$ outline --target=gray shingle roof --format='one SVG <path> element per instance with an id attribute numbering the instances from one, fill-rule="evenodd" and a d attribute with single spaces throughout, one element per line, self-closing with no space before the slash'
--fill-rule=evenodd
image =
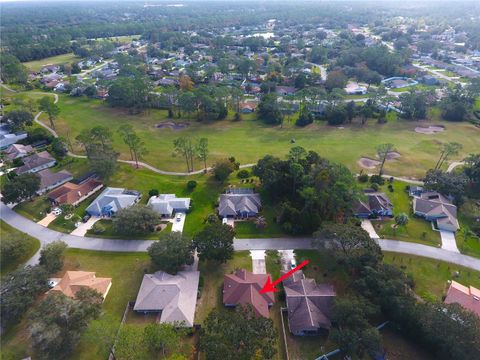
<path id="1" fill-rule="evenodd" d="M 86 212 L 101 213 L 103 208 L 108 205 L 112 207 L 112 211 L 116 212 L 121 209 L 131 206 L 136 202 L 140 195 L 140 194 L 134 191 L 128 191 L 122 188 L 116 188 L 108 187 L 87 207 Z"/>
<path id="2" fill-rule="evenodd" d="M 223 217 L 230 216 L 235 216 L 240 214 L 240 212 L 257 214 L 261 206 L 261 202 L 260 195 L 256 193 L 247 194 L 235 193 L 231 193 L 227 194 L 221 194 L 219 201 L 219 215 Z"/>
<path id="3" fill-rule="evenodd" d="M 28 172 L 36 172 L 38 167 L 47 165 L 52 166 L 55 164 L 55 159 L 46 151 L 41 151 L 43 152 L 33 154 L 29 156 L 23 158 L 24 165 L 21 166 L 14 171 L 18 174 L 22 174 Z"/>
<path id="4" fill-rule="evenodd" d="M 174 211 L 185 210 L 190 207 L 190 198 L 177 198 L 175 194 L 161 194 L 158 196 L 154 196 L 149 199 L 148 204 L 157 212 L 163 215 L 171 216 Z"/>
<path id="5" fill-rule="evenodd" d="M 134 306 L 134 311 L 162 311 L 160 321 L 169 323 L 178 322 L 185 322 L 185 326 L 192 327 L 194 323 L 194 319 L 199 279 L 199 271 L 182 271 L 173 276 L 162 271 L 159 271 L 153 274 L 145 274 Z"/>

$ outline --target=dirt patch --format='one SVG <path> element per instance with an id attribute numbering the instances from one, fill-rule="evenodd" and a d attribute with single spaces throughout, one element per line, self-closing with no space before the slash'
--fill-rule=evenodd
<path id="1" fill-rule="evenodd" d="M 423 134 L 432 135 L 437 133 L 442 132 L 445 130 L 445 127 L 440 125 L 431 125 L 429 126 L 419 126 L 415 128 L 415 132 Z"/>
<path id="2" fill-rule="evenodd" d="M 361 157 L 358 161 L 357 163 L 362 167 L 368 169 L 373 169 L 380 164 L 380 161 L 373 159 L 365 157 Z"/>
<path id="3" fill-rule="evenodd" d="M 169 121 L 165 121 L 155 125 L 155 127 L 161 129 L 165 128 L 169 128 L 175 131 L 181 130 L 187 128 L 189 125 L 189 123 L 185 122 L 177 122 Z"/>
<path id="4" fill-rule="evenodd" d="M 391 160 L 399 158 L 401 155 L 401 154 L 395 151 L 391 151 L 393 152 L 388 152 L 386 158 L 386 160 Z"/>

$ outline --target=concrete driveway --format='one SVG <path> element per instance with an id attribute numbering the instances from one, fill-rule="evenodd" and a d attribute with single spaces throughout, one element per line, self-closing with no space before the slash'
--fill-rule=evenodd
<path id="1" fill-rule="evenodd" d="M 95 223 L 101 219 L 100 217 L 95 217 L 93 216 L 85 222 L 86 223 L 80 222 L 79 226 L 70 233 L 71 235 L 80 236 L 84 236 L 88 230 L 90 230 Z"/>
<path id="2" fill-rule="evenodd" d="M 49 213 L 41 220 L 36 223 L 45 227 L 49 227 L 48 226 L 57 216 L 52 213 Z"/>
<path id="3" fill-rule="evenodd" d="M 250 255 L 252 258 L 252 272 L 255 274 L 266 274 L 266 273 L 265 250 L 252 250 L 250 251 Z"/>
<path id="4" fill-rule="evenodd" d="M 183 232 L 183 230 L 186 218 L 186 215 L 187 214 L 178 212 L 178 214 L 177 212 L 172 220 L 171 218 L 172 226 L 172 232 Z M 181 216 L 180 220 L 177 220 L 177 216 L 179 215 Z"/>
<path id="5" fill-rule="evenodd" d="M 282 271 L 287 271 L 291 270 L 291 260 L 296 258 L 295 257 L 294 254 L 294 250 L 279 250 L 279 252 L 281 259 L 281 267 Z"/>
<path id="6" fill-rule="evenodd" d="M 440 230 L 441 239 L 442 243 L 442 249 L 457 253 L 460 253 L 457 247 L 456 241 L 455 238 L 455 233 L 450 231 L 448 231 Z"/>
<path id="7" fill-rule="evenodd" d="M 362 220 L 361 225 L 362 228 L 366 231 L 367 231 L 371 239 L 378 239 L 380 238 L 376 232 L 370 220 L 364 219 L 366 220 Z"/>

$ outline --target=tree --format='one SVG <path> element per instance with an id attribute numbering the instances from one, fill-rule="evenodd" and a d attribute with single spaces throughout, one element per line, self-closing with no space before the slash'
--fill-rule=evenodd
<path id="1" fill-rule="evenodd" d="M 206 354 L 206 358 L 210 360 L 251 360 L 260 353 L 263 360 L 273 359 L 276 353 L 277 339 L 277 335 L 272 320 L 269 318 L 255 316 L 251 307 L 244 308 L 240 306 L 235 311 L 229 311 L 222 309 L 215 309 L 210 312 L 204 324 L 204 332 L 200 339 L 200 350 Z"/>
<path id="2" fill-rule="evenodd" d="M 296 125 L 299 126 L 305 126 L 314 122 L 314 117 L 313 113 L 308 110 L 307 107 L 304 106 L 301 110 L 298 118 L 296 122 Z"/>
<path id="3" fill-rule="evenodd" d="M 255 220 L 255 224 L 257 229 L 263 229 L 267 226 L 267 222 L 264 216 L 258 216 Z"/>
<path id="4" fill-rule="evenodd" d="M 0 256 L 2 267 L 6 267 L 11 264 L 14 264 L 25 256 L 29 251 L 29 246 L 32 242 L 26 234 L 14 232 L 4 231 L 2 233 L 2 238 L 0 244 Z"/>
<path id="5" fill-rule="evenodd" d="M 1 80 L 6 83 L 13 83 L 26 84 L 28 80 L 28 70 L 14 55 L 6 53 L 2 53 L 2 55 L 0 58 Z"/>
<path id="6" fill-rule="evenodd" d="M 383 170 L 385 162 L 386 161 L 389 154 L 391 152 L 394 150 L 394 145 L 389 143 L 384 143 L 386 144 L 381 144 L 377 146 L 376 150 L 378 155 L 380 159 L 379 175 L 381 176 L 383 174 Z"/>
<path id="7" fill-rule="evenodd" d="M 48 288 L 48 275 L 44 268 L 40 266 L 28 267 L 21 268 L 6 275 L 2 278 L 0 294 L 1 293 L 0 301 L 1 319 L 2 326 L 9 325 L 20 321 L 23 315 L 30 307 L 40 293 L 45 292 Z"/>
<path id="8" fill-rule="evenodd" d="M 193 82 L 191 78 L 187 75 L 181 75 L 179 79 L 179 86 L 182 91 L 191 91 L 193 88 L 194 83 Z"/>
<path id="9" fill-rule="evenodd" d="M 197 252 L 201 260 L 213 260 L 221 263 L 225 262 L 233 257 L 233 241 L 235 233 L 232 227 L 226 224 L 217 223 L 208 223 L 204 228 L 204 229 L 195 235 L 193 241 L 194 245 L 197 249 Z"/>
<path id="10" fill-rule="evenodd" d="M 145 234 L 154 231 L 157 225 L 160 223 L 161 219 L 160 215 L 149 206 L 132 206 L 127 208 L 121 209 L 117 212 L 115 214 L 113 218 L 113 228 L 116 233 L 123 234 Z"/>
<path id="11" fill-rule="evenodd" d="M 39 109 L 47 114 L 49 119 L 50 125 L 52 129 L 55 129 L 55 125 L 54 121 L 60 112 L 60 111 L 59 107 L 55 104 L 55 100 L 48 96 L 43 96 L 45 97 L 40 98 L 38 102 L 39 104 Z"/>
<path id="12" fill-rule="evenodd" d="M 213 173 L 215 178 L 219 181 L 224 182 L 235 169 L 234 165 L 231 161 L 227 159 L 223 159 L 216 162 L 213 167 Z"/>
<path id="13" fill-rule="evenodd" d="M 145 327 L 143 336 L 146 344 L 151 351 L 156 353 L 160 352 L 165 357 L 169 352 L 176 351 L 185 346 L 182 346 L 182 338 L 186 335 L 187 331 L 186 329 L 181 327 L 182 324 L 158 323 L 150 324 Z"/>
<path id="14" fill-rule="evenodd" d="M 25 109 L 19 109 L 17 110 L 13 110 L 5 114 L 5 118 L 8 119 L 8 123 L 11 125 L 12 131 L 16 131 L 23 130 L 26 126 L 30 126 L 33 124 L 33 120 L 34 118 L 31 112 Z"/>
<path id="15" fill-rule="evenodd" d="M 108 90 L 108 96 L 107 100 L 110 105 L 114 107 L 124 107 L 129 108 L 131 113 L 137 113 L 141 112 L 149 106 L 150 102 L 150 93 L 152 90 L 152 86 L 150 81 L 147 77 L 142 75 L 135 70 L 136 74 L 125 76 L 119 76 L 110 86 Z"/>
<path id="16" fill-rule="evenodd" d="M 192 142 L 190 138 L 185 137 L 181 137 L 173 140 L 174 151 L 174 155 L 176 154 L 180 155 L 184 157 L 187 165 L 187 172 L 193 171 L 193 158 L 195 154 L 195 147 Z"/>
<path id="17" fill-rule="evenodd" d="M 136 168 L 140 167 L 137 162 L 143 158 L 143 157 L 147 152 L 145 144 L 139 137 L 136 133 L 133 128 L 130 124 L 125 124 L 120 127 L 118 131 L 121 135 L 123 139 L 125 144 L 128 146 L 132 160 L 135 160 Z"/>
<path id="18" fill-rule="evenodd" d="M 54 274 L 61 270 L 63 267 L 64 253 L 67 247 L 67 244 L 61 241 L 55 241 L 49 244 L 48 244 L 41 250 L 39 263 L 43 266 L 49 274 Z"/>
<path id="19" fill-rule="evenodd" d="M 33 173 L 24 173 L 7 180 L 4 185 L 2 192 L 3 197 L 2 198 L 3 202 L 7 204 L 12 203 L 17 203 L 27 199 L 31 199 L 36 193 L 40 187 L 40 180 L 39 176 Z"/>
<path id="20" fill-rule="evenodd" d="M 448 142 L 450 143 L 442 144 L 442 149 L 440 153 L 440 156 L 435 166 L 434 170 L 442 169 L 441 168 L 442 166 L 448 158 L 449 157 L 453 155 L 457 155 L 458 153 L 463 147 L 460 143 L 454 142 Z"/>
<path id="21" fill-rule="evenodd" d="M 473 184 L 480 184 L 480 154 L 471 154 L 463 161 L 465 161 L 465 165 L 464 172 L 465 174 Z"/>
<path id="22" fill-rule="evenodd" d="M 439 193 L 447 196 L 451 196 L 454 198 L 454 202 L 458 205 L 462 204 L 464 195 L 465 195 L 465 190 L 468 183 L 468 179 L 463 173 L 457 174 L 452 172 L 448 173 L 440 170 L 431 169 L 427 171 L 424 181 L 425 188 L 439 192 Z"/>
<path id="23" fill-rule="evenodd" d="M 409 220 L 409 218 L 407 214 L 405 213 L 400 213 L 399 215 L 395 216 L 395 222 L 397 226 L 406 226 Z"/>
<path id="24" fill-rule="evenodd" d="M 148 249 L 149 256 L 154 264 L 160 269 L 171 274 L 176 274 L 185 264 L 190 265 L 193 263 L 193 247 L 192 240 L 180 232 L 173 232 L 169 233 L 161 234 L 160 240 L 153 243 Z"/>
<path id="25" fill-rule="evenodd" d="M 75 348 L 81 336 L 86 329 L 91 319 L 95 318 L 100 313 L 100 304 L 95 300 L 94 304 L 87 301 L 94 298 L 90 296 L 83 298 L 83 301 L 70 298 L 60 293 L 56 292 L 48 295 L 34 310 L 30 316 L 29 323 L 29 327 L 32 339 L 32 345 L 37 356 L 42 359 L 61 359 L 68 358 L 71 353 Z"/>
<path id="26" fill-rule="evenodd" d="M 422 92 L 417 92 L 412 90 L 407 93 L 404 93 L 399 96 L 400 106 L 401 113 L 400 116 L 406 119 L 413 120 L 417 120 L 425 118 L 427 114 L 427 102 L 426 95 Z"/>
<path id="27" fill-rule="evenodd" d="M 119 360 L 131 360 L 144 359 L 148 358 L 147 348 L 145 345 L 145 341 L 142 328 L 138 326 L 127 324 L 125 324 L 120 327 L 117 338 L 115 344 L 115 358 Z"/>
<path id="28" fill-rule="evenodd" d="M 281 124 L 283 120 L 283 116 L 280 110 L 279 105 L 277 101 L 277 95 L 273 93 L 269 93 L 264 95 L 261 100 L 258 106 L 257 112 L 258 118 L 268 124 L 274 125 Z"/>
<path id="29" fill-rule="evenodd" d="M 61 138 L 54 138 L 52 141 L 51 145 L 51 149 L 55 156 L 60 157 L 58 158 L 63 158 L 67 155 L 68 151 L 66 146 L 65 139 Z"/>
<path id="30" fill-rule="evenodd" d="M 206 171 L 207 167 L 207 161 L 209 153 L 208 144 L 208 139 L 206 138 L 201 138 L 197 141 L 196 145 L 195 150 L 198 159 L 204 162 L 204 168 Z"/>
<path id="31" fill-rule="evenodd" d="M 337 70 L 335 70 L 328 73 L 326 82 L 325 83 L 325 87 L 330 91 L 334 89 L 334 88 L 343 89 L 347 84 L 348 79 L 346 75 L 341 71 Z"/>

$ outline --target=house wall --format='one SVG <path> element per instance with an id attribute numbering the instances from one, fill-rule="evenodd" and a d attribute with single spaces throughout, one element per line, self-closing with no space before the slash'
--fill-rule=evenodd
<path id="1" fill-rule="evenodd" d="M 35 173 L 42 170 L 49 168 L 55 165 L 56 161 L 54 160 L 50 162 L 45 164 L 31 169 L 32 170 L 27 171 L 27 173 Z"/>

